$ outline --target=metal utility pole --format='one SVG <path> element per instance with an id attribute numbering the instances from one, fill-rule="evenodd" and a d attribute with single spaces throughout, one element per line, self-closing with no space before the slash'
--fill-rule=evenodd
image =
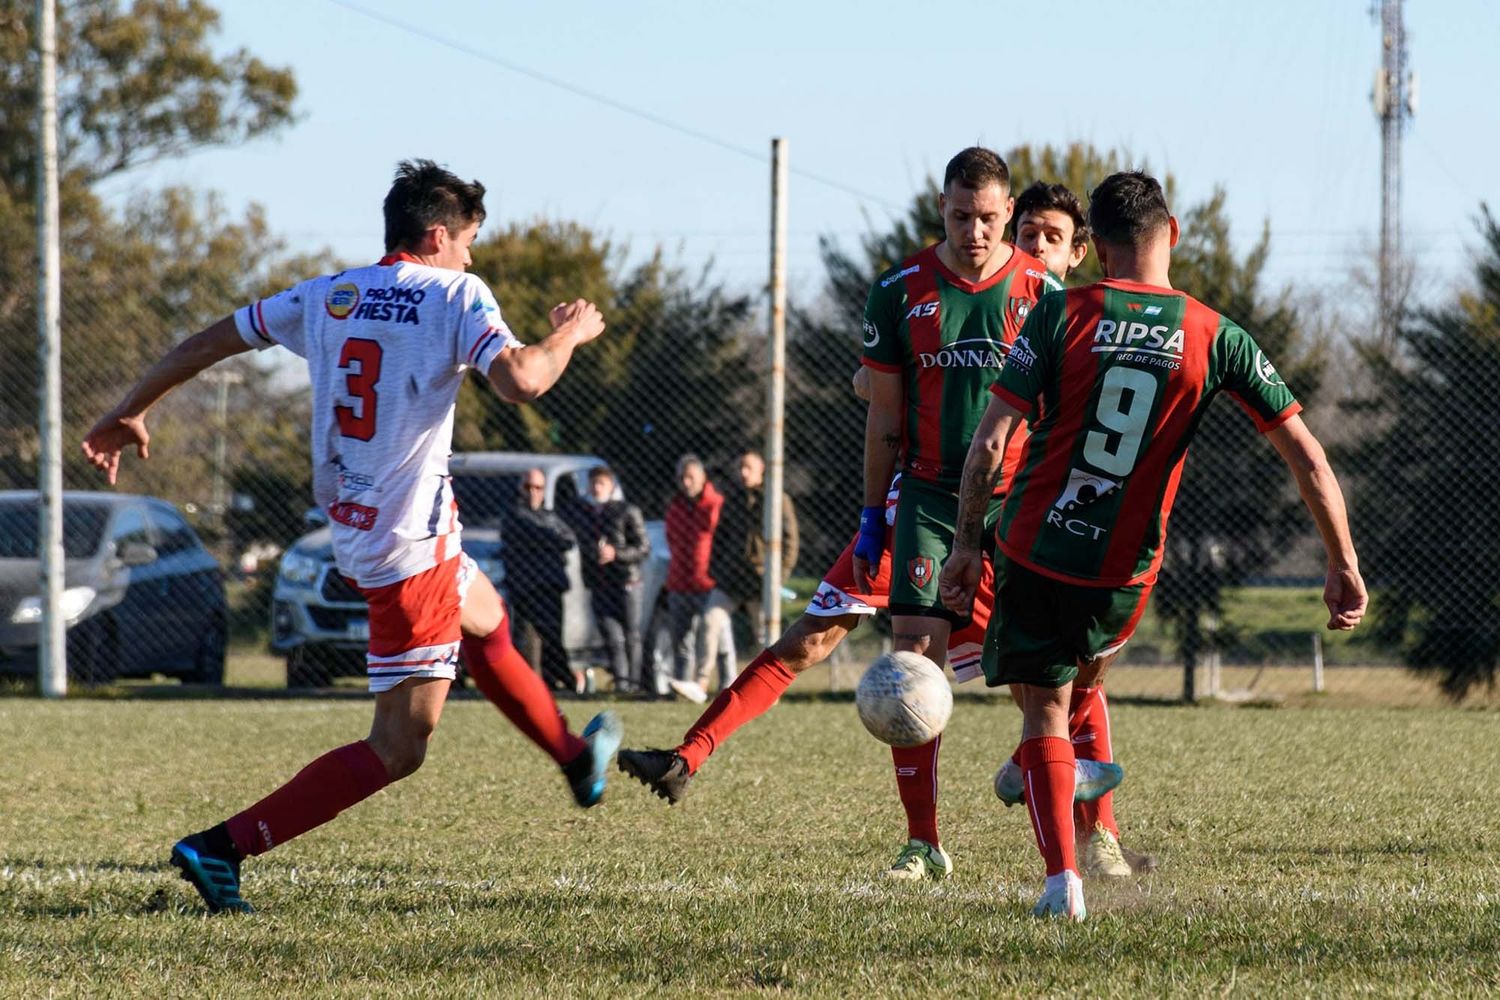
<path id="1" fill-rule="evenodd" d="M 38 102 L 37 207 L 39 360 L 42 371 L 42 391 L 39 410 L 40 459 L 39 463 L 41 586 L 43 609 L 39 647 L 38 680 L 40 692 L 51 699 L 65 696 L 67 683 L 65 623 L 61 611 L 64 577 L 61 439 L 60 311 L 60 258 L 56 80 L 56 27 L 55 0 L 36 0 L 36 23 L 38 43 Z"/>
<path id="2" fill-rule="evenodd" d="M 784 444 L 786 269 L 788 166 L 786 139 L 775 137 L 772 141 L 772 215 L 771 221 L 769 365 L 763 523 L 766 556 L 762 587 L 763 642 L 768 645 L 779 635 L 782 567 L 782 510 L 784 486 Z"/>
<path id="3" fill-rule="evenodd" d="M 229 369 L 212 369 L 199 376 L 205 381 L 217 385 L 216 425 L 212 489 L 210 509 L 220 531 L 224 532 L 229 504 L 226 479 L 225 475 L 229 387 L 244 383 L 244 375 Z"/>
<path id="4" fill-rule="evenodd" d="M 1381 124 L 1382 174 L 1382 193 L 1379 261 L 1379 313 L 1376 326 L 1382 348 L 1393 347 L 1401 305 L 1400 284 L 1401 142 L 1406 121 L 1415 114 L 1415 76 L 1407 69 L 1407 51 L 1402 6 L 1404 0 L 1380 0 L 1382 62 L 1376 76 L 1372 97 L 1375 113 Z"/>

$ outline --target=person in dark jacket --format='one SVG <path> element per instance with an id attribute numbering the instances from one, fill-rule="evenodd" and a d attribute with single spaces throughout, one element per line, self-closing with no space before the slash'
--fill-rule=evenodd
<path id="1" fill-rule="evenodd" d="M 554 512 L 544 508 L 546 477 L 542 469 L 532 468 L 523 475 L 519 489 L 520 497 L 508 513 L 502 527 L 503 550 L 510 601 L 515 617 L 531 626 L 541 647 L 532 664 L 540 670 L 544 680 L 555 687 L 583 694 L 586 686 L 585 673 L 572 667 L 563 639 L 563 595 L 570 585 L 566 568 L 566 555 L 576 542 L 572 529 Z"/>
<path id="2" fill-rule="evenodd" d="M 669 503 L 664 515 L 669 556 L 666 584 L 673 648 L 674 688 L 686 697 L 691 696 L 679 688 L 683 681 L 695 683 L 698 672 L 693 661 L 696 635 L 702 628 L 703 618 L 714 583 L 709 567 L 713 538 L 723 501 L 722 496 L 707 478 L 704 465 L 697 456 L 689 454 L 680 458 L 677 466 L 678 490 Z"/>
<path id="3" fill-rule="evenodd" d="M 622 693 L 655 693 L 655 664 L 643 663 L 641 633 L 641 565 L 651 553 L 641 512 L 636 506 L 616 497 L 618 481 L 610 467 L 602 465 L 590 469 L 588 494 L 580 498 L 568 513 L 579 542 L 584 584 L 590 589 L 592 612 L 608 648 L 615 689 Z"/>

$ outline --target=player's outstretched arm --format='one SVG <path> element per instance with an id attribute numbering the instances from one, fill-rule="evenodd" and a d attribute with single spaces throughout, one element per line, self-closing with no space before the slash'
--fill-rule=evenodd
<path id="1" fill-rule="evenodd" d="M 553 332 L 537 343 L 504 351 L 495 358 L 489 369 L 489 379 L 498 394 L 509 403 L 525 403 L 536 399 L 555 385 L 570 361 L 575 348 L 598 337 L 605 329 L 604 319 L 595 304 L 579 299 L 571 303 L 562 303 L 552 309 L 549 316 Z"/>
<path id="2" fill-rule="evenodd" d="M 174 347 L 143 375 L 116 407 L 103 416 L 84 437 L 81 448 L 91 464 L 105 473 L 110 484 L 115 484 L 122 450 L 133 446 L 141 460 L 149 457 L 149 437 L 145 417 L 150 408 L 171 390 L 217 362 L 252 349 L 239 335 L 232 317 L 225 317 Z"/>
<path id="3" fill-rule="evenodd" d="M 952 549 L 942 569 L 939 581 L 939 594 L 945 605 L 956 613 L 967 614 L 971 608 L 982 570 L 982 559 L 979 550 L 986 512 L 1002 467 L 1007 442 L 1022 414 L 1000 398 L 992 398 L 972 438 L 961 477 L 959 503 Z"/>
<path id="4" fill-rule="evenodd" d="M 1346 508 L 1341 490 L 1321 445 L 1298 416 L 1294 415 L 1266 435 L 1288 466 L 1296 480 L 1301 497 L 1312 514 L 1327 554 L 1328 563 L 1324 599 L 1330 613 L 1327 628 L 1331 630 L 1352 630 L 1363 617 L 1368 599 L 1349 531 Z"/>

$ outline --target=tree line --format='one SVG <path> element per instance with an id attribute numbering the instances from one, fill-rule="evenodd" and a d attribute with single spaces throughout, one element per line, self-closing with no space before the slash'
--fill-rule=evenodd
<path id="1" fill-rule="evenodd" d="M 288 247 L 256 209 L 231 219 L 210 192 L 174 187 L 111 210 L 98 193 L 100 182 L 141 164 L 272 134 L 295 121 L 296 80 L 245 51 L 216 49 L 217 11 L 200 0 L 62 3 L 59 26 L 64 274 L 65 475 L 71 488 L 97 485 L 71 448 L 91 419 L 116 399 L 123 380 L 175 341 L 243 303 L 335 264 L 325 250 Z M 1171 265 L 1176 284 L 1249 328 L 1309 411 L 1360 423 L 1334 457 L 1351 490 L 1356 538 L 1376 593 L 1370 642 L 1400 652 L 1415 668 L 1435 672 L 1454 698 L 1495 679 L 1500 643 L 1493 607 L 1500 592 L 1500 560 L 1477 515 L 1499 430 L 1490 400 L 1500 380 L 1500 228 L 1484 210 L 1473 285 L 1437 308 L 1404 315 L 1394 346 L 1351 341 L 1362 380 L 1329 369 L 1341 355 L 1300 308 L 1297 288 L 1267 288 L 1262 275 L 1272 244 L 1268 225 L 1240 252 L 1235 246 L 1222 189 L 1178 212 L 1184 236 Z M 460 397 L 454 448 L 593 453 L 609 460 L 643 510 L 659 513 L 672 492 L 676 457 L 692 450 L 720 469 L 764 437 L 765 330 L 759 300 L 655 248 L 627 247 L 568 220 L 534 220 L 495 227 L 473 247 L 474 271 L 491 283 L 522 338 L 535 337 L 551 303 L 581 295 L 602 304 L 610 334 L 578 355 L 568 377 L 533 406 L 501 406 L 475 382 Z M 869 284 L 881 270 L 942 236 L 935 179 L 927 178 L 903 213 L 878 223 L 853 247 L 823 239 L 824 289 L 790 308 L 786 426 L 787 484 L 802 513 L 805 572 L 821 571 L 850 538 L 860 497 L 863 408 L 848 388 L 859 359 L 860 316 Z M 1157 600 L 1189 665 L 1221 641 L 1222 596 L 1304 539 L 1309 525 L 1275 455 L 1231 403 L 1211 408 L 1183 476 Z M 27 487 L 36 479 L 34 63 L 29 1 L 0 0 L 0 357 L 0 486 Z M 254 501 L 199 521 L 231 548 L 294 539 L 309 496 L 305 396 L 269 365 L 241 358 L 225 449 L 229 489 Z M 216 427 L 216 388 L 200 382 L 162 409 L 153 433 L 170 462 L 123 466 L 124 488 L 202 505 L 216 465 L 204 431 Z M 1132 156 L 1079 143 L 1005 150 L 1016 192 L 1036 178 L 1063 182 L 1081 196 Z M 1099 277 L 1092 253 L 1073 280 Z M 1325 392 L 1328 375 L 1359 392 Z"/>

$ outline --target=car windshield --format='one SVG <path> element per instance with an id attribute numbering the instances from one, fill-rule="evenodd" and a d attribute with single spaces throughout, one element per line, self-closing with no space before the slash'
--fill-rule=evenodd
<path id="1" fill-rule="evenodd" d="M 452 484 L 462 523 L 472 526 L 495 522 L 518 501 L 521 473 L 509 473 L 500 475 L 485 475 L 457 474 L 452 477 Z"/>
<path id="2" fill-rule="evenodd" d="M 39 500 L 34 499 L 0 500 L 0 559 L 39 559 L 38 537 L 40 513 Z M 108 515 L 108 508 L 100 503 L 64 502 L 63 517 L 63 539 L 65 558 L 88 558 L 97 551 Z"/>

